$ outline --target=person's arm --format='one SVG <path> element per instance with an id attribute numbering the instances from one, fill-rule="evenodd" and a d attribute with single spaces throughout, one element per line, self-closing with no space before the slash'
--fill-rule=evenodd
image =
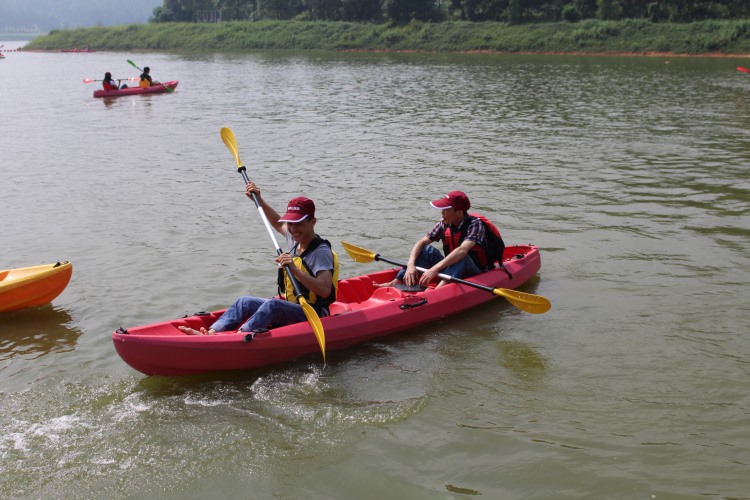
<path id="1" fill-rule="evenodd" d="M 439 262 L 422 274 L 422 275 L 419 281 L 421 285 L 426 286 L 444 269 L 454 264 L 459 262 L 468 255 L 469 251 L 477 244 L 473 241 L 466 239 L 462 243 Z"/>
<path id="2" fill-rule="evenodd" d="M 333 275 L 332 271 L 327 269 L 318 271 L 315 277 L 294 265 L 292 257 L 288 253 L 283 253 L 277 257 L 276 261 L 283 266 L 288 266 L 294 276 L 300 284 L 318 296 L 324 299 L 328 297 L 332 290 L 332 285 Z M 332 254 L 331 257 L 331 267 L 333 266 L 332 261 Z"/>
<path id="3" fill-rule="evenodd" d="M 332 283 L 333 275 L 331 271 L 320 271 L 317 276 L 313 276 L 301 270 L 292 264 L 290 266 L 292 273 L 300 284 L 323 299 L 327 298 L 331 294 L 332 288 Z"/>
<path id="4" fill-rule="evenodd" d="M 285 223 L 278 221 L 281 217 L 263 198 L 259 187 L 255 183 L 251 182 L 246 185 L 246 195 L 252 199 L 252 193 L 255 193 L 259 204 L 274 229 L 282 235 L 286 235 L 286 230 Z"/>
<path id="5" fill-rule="evenodd" d="M 443 270 L 467 257 L 469 253 L 477 243 L 479 241 L 485 241 L 485 235 L 484 226 L 479 219 L 474 219 L 465 229 L 467 233 L 465 238 L 459 246 L 452 251 L 440 261 L 423 274 L 419 283 L 425 286 L 439 274 Z"/>
<path id="6" fill-rule="evenodd" d="M 425 236 L 416 242 L 411 251 L 408 262 L 407 261 L 406 271 L 403 278 L 403 282 L 408 286 L 415 285 L 419 280 L 418 274 L 416 268 L 416 261 L 425 246 L 431 244 L 432 240 L 427 236 Z"/>

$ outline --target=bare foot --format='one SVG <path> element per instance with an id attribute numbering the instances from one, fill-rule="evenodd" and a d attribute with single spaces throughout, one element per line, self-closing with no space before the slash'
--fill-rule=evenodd
<path id="1" fill-rule="evenodd" d="M 448 280 L 441 280 L 436 286 L 435 288 L 438 288 L 450 283 L 450 281 Z"/>
<path id="2" fill-rule="evenodd" d="M 202 327 L 198 330 L 184 326 L 178 326 L 179 330 L 188 335 L 214 335 L 216 332 L 212 329 L 207 330 L 205 327 Z"/>
<path id="3" fill-rule="evenodd" d="M 375 287 L 390 287 L 395 286 L 402 283 L 399 279 L 395 279 L 390 282 L 384 283 L 378 283 L 374 282 L 371 284 Z"/>

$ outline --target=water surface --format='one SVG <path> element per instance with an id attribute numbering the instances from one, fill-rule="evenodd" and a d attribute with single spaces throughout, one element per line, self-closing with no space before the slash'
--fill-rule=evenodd
<path id="1" fill-rule="evenodd" d="M 750 78 L 734 70 L 742 59 L 392 54 L 258 53 L 240 55 L 95 53 L 80 54 L 10 52 L 0 64 L 2 171 L 0 255 L 4 269 L 69 259 L 75 265 L 72 283 L 52 305 L 0 316 L 0 497 L 32 497 L 425 498 L 748 498 L 750 443 L 748 306 L 750 173 Z M 354 276 L 378 267 L 351 262 L 337 242 L 344 239 L 394 259 L 405 259 L 413 242 L 438 220 L 428 201 L 456 188 L 468 192 L 475 209 L 494 219 L 508 243 L 533 243 L 541 247 L 543 266 L 538 278 L 521 289 L 550 298 L 554 307 L 547 315 L 527 315 L 500 299 L 466 314 L 330 356 L 325 371 L 316 356 L 269 369 L 183 378 L 146 377 L 123 364 L 111 344 L 111 331 L 225 306 L 240 294 L 270 295 L 275 289 L 274 251 L 219 133 L 224 125 L 234 129 L 248 172 L 276 208 L 301 193 L 318 202 L 318 232 L 333 242 L 342 257 L 342 276 Z M 135 76 L 126 59 L 151 67 L 155 79 L 181 81 L 174 94 L 96 100 L 82 78 Z"/>

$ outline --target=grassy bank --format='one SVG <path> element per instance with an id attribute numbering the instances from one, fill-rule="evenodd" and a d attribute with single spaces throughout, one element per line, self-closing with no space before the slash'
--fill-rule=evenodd
<path id="1" fill-rule="evenodd" d="M 70 47 L 89 47 L 101 50 L 223 51 L 230 52 L 260 50 L 370 50 L 442 52 L 465 51 L 606 53 L 623 53 L 671 52 L 678 54 L 722 53 L 727 54 L 750 54 L 750 20 L 736 21 L 709 21 L 686 24 L 654 23 L 643 20 L 603 21 L 588 20 L 578 23 L 543 23 L 511 26 L 503 23 L 444 22 L 435 24 L 415 22 L 402 26 L 332 22 L 289 21 L 232 22 L 214 24 L 172 23 L 103 27 L 69 30 L 56 30 L 31 42 L 27 49 L 52 50 Z"/>

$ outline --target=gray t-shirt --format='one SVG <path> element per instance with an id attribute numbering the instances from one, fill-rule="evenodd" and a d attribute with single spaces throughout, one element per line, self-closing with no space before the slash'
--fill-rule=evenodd
<path id="1" fill-rule="evenodd" d="M 334 262 L 332 250 L 328 245 L 321 244 L 314 250 L 306 254 L 304 260 L 312 272 L 312 275 L 315 276 L 322 271 L 328 271 L 333 272 L 334 268 Z M 288 253 L 293 256 L 299 255 L 296 250 L 296 243 L 289 232 L 285 234 L 287 242 Z"/>

